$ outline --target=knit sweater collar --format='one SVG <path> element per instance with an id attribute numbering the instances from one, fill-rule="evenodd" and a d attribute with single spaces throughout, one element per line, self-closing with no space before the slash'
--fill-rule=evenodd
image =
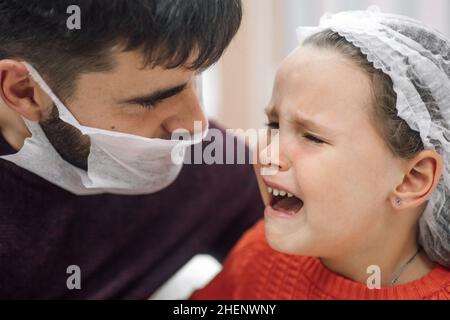
<path id="1" fill-rule="evenodd" d="M 304 266 L 304 274 L 317 289 L 337 299 L 342 299 L 342 298 L 355 300 L 364 299 L 423 299 L 436 293 L 436 288 L 450 287 L 450 282 L 448 278 L 448 270 L 439 265 L 422 278 L 406 284 L 389 287 L 383 287 L 380 289 L 369 289 L 366 285 L 355 282 L 337 274 L 330 270 L 323 264 L 319 258 L 310 258 Z"/>

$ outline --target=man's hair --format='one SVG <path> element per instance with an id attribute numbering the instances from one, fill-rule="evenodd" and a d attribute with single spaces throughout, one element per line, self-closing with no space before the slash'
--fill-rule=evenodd
<path id="1" fill-rule="evenodd" d="M 114 62 L 111 56 L 112 48 L 118 46 L 126 51 L 140 50 L 145 68 L 158 66 L 169 69 L 181 67 L 197 70 L 205 69 L 218 61 L 226 48 L 239 29 L 242 17 L 241 0 L 26 0 L 0 0 L 0 59 L 7 58 L 25 60 L 34 65 L 44 76 L 49 84 L 62 99 L 68 99 L 73 92 L 77 78 L 83 73 L 107 71 L 114 69 Z M 81 13 L 81 29 L 68 30 L 67 22 L 71 14 L 66 11 L 71 4 L 79 6 Z"/>

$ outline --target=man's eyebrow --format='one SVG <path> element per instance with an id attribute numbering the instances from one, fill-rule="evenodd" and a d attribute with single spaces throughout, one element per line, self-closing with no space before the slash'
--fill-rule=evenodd
<path id="1" fill-rule="evenodd" d="M 123 103 L 134 104 L 149 104 L 167 99 L 176 95 L 185 90 L 189 83 L 186 83 L 173 87 L 156 91 L 147 95 L 132 98 L 124 100 Z"/>

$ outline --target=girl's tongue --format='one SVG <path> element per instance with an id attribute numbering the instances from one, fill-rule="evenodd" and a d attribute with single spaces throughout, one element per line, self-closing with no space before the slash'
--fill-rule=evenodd
<path id="1" fill-rule="evenodd" d="M 291 215 L 293 215 L 299 212 L 303 206 L 303 201 L 296 197 L 285 197 L 275 196 L 272 203 L 272 208 L 275 210 Z"/>

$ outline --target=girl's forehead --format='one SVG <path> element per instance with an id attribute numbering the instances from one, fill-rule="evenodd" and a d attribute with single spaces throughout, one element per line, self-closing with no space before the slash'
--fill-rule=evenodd
<path id="1" fill-rule="evenodd" d="M 300 98 L 304 100 L 312 99 L 316 100 L 329 102 L 333 100 L 337 102 L 350 100 L 363 102 L 372 97 L 372 83 L 368 74 L 360 67 L 355 63 L 338 53 L 328 49 L 324 50 L 311 47 L 307 47 L 298 49 L 285 60 L 280 67 L 275 80 L 274 99 L 278 100 L 287 98 L 291 99 Z"/>
<path id="2" fill-rule="evenodd" d="M 281 66 L 277 75 L 271 106 L 280 116 L 290 118 L 299 114 L 318 119 L 327 126 L 340 126 L 335 122 L 339 122 L 341 126 L 353 127 L 357 121 L 367 120 L 368 108 L 372 105 L 372 84 L 369 77 L 362 68 L 332 51 L 313 48 L 300 48 L 288 57 Z"/>
<path id="3" fill-rule="evenodd" d="M 302 75 L 306 75 L 309 77 L 313 74 L 320 75 L 324 73 L 334 76 L 333 78 L 340 77 L 347 73 L 358 74 L 364 74 L 364 70 L 353 61 L 335 49 L 322 48 L 318 48 L 311 45 L 308 45 L 303 47 L 299 47 L 292 52 L 281 64 L 277 74 L 277 80 L 282 80 L 288 77 L 293 77 Z"/>

